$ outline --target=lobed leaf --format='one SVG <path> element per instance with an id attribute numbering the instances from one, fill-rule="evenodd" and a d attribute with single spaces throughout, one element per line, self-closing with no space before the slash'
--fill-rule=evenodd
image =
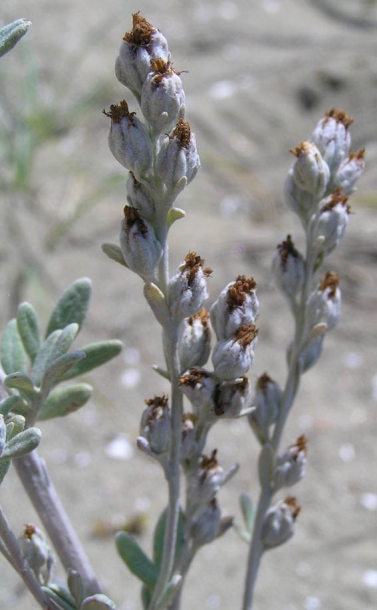
<path id="1" fill-rule="evenodd" d="M 26 354 L 18 329 L 16 319 L 12 319 L 8 323 L 5 328 L 2 336 L 0 348 L 0 357 L 2 368 L 7 375 L 15 372 L 27 372 L 27 363 Z"/>
<path id="2" fill-rule="evenodd" d="M 51 392 L 39 412 L 37 419 L 39 421 L 51 419 L 55 417 L 63 417 L 81 408 L 89 399 L 93 389 L 87 384 L 81 383 L 65 388 L 56 389 Z"/>
<path id="3" fill-rule="evenodd" d="M 81 327 L 87 313 L 92 289 L 91 281 L 87 278 L 80 278 L 70 285 L 59 300 L 51 315 L 46 332 L 46 338 L 53 332 L 59 329 L 63 329 L 68 325 L 75 322 Z"/>
<path id="4" fill-rule="evenodd" d="M 116 546 L 120 556 L 131 572 L 150 588 L 153 589 L 157 580 L 158 572 L 156 565 L 150 560 L 132 537 L 125 532 L 118 532 L 116 536 Z"/>
<path id="5" fill-rule="evenodd" d="M 40 333 L 38 321 L 34 308 L 27 301 L 19 305 L 17 312 L 17 318 L 16 316 L 18 330 L 25 350 L 31 361 L 33 363 L 41 345 Z"/>

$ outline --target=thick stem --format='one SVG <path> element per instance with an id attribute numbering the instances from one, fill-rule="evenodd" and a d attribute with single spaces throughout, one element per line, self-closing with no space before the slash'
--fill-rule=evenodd
<path id="1" fill-rule="evenodd" d="M 7 520 L 0 506 L 0 536 L 7 551 L 2 553 L 20 576 L 31 593 L 42 609 L 53 610 L 56 608 L 52 603 L 50 604 L 35 578 L 21 550 L 17 540 L 10 528 Z"/>
<path id="2" fill-rule="evenodd" d="M 73 527 L 63 507 L 47 472 L 44 462 L 35 450 L 26 456 L 13 460 L 17 473 L 38 514 L 60 560 L 66 570 L 70 568 L 79 572 L 86 586 L 86 595 L 92 595 L 100 592 L 100 587 L 92 568 Z"/>

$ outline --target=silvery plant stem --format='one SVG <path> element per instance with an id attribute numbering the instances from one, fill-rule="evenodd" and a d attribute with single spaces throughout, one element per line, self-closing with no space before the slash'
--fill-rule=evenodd
<path id="1" fill-rule="evenodd" d="M 13 461 L 16 471 L 47 532 L 57 554 L 66 570 L 70 568 L 79 572 L 85 584 L 87 595 L 93 595 L 100 592 L 100 586 L 76 533 L 62 505 L 55 489 L 50 479 L 43 460 L 35 450 L 31 454 L 24 456 Z"/>
<path id="2" fill-rule="evenodd" d="M 299 356 L 304 335 L 306 307 L 312 284 L 313 276 L 314 254 L 312 250 L 310 236 L 307 236 L 307 246 L 305 270 L 305 279 L 298 310 L 295 313 L 295 328 L 292 352 L 279 414 L 271 441 L 275 457 L 278 452 L 286 420 L 291 409 L 299 386 L 301 375 L 301 368 L 299 360 Z M 261 488 L 249 551 L 242 610 L 251 610 L 253 603 L 253 592 L 259 566 L 264 549 L 261 536 L 265 515 L 271 504 L 273 493 L 270 482 L 264 482 Z"/>
<path id="3" fill-rule="evenodd" d="M 168 583 L 172 574 L 175 550 L 179 512 L 180 484 L 180 463 L 181 429 L 183 406 L 183 397 L 178 385 L 180 370 L 178 351 L 178 325 L 171 320 L 170 326 L 164 329 L 164 342 L 171 384 L 171 442 L 168 468 L 164 469 L 167 480 L 169 494 L 167 520 L 165 532 L 163 556 L 158 580 L 155 587 L 149 610 L 154 610 L 158 608 L 157 603 Z M 159 280 L 159 286 L 166 294 L 166 290 L 169 274 L 169 265 L 168 246 L 165 240 L 164 252 L 160 266 Z"/>
<path id="4" fill-rule="evenodd" d="M 0 535 L 2 542 L 0 549 L 2 553 L 18 573 L 33 596 L 40 606 L 42 608 L 46 610 L 55 610 L 55 604 L 49 602 L 41 589 L 39 584 L 36 580 L 20 548 L 16 538 L 11 530 L 7 520 L 0 506 Z"/>

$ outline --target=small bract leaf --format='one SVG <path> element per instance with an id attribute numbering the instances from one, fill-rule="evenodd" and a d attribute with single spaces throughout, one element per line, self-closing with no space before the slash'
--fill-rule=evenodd
<path id="1" fill-rule="evenodd" d="M 39 327 L 37 317 L 34 309 L 31 304 L 24 302 L 19 305 L 17 312 L 17 327 L 26 352 L 33 363 L 36 356 L 40 348 L 41 343 Z"/>
<path id="2" fill-rule="evenodd" d="M 70 593 L 75 600 L 78 607 L 80 606 L 85 597 L 85 586 L 82 578 L 80 574 L 75 570 L 69 569 L 68 571 L 67 582 L 69 589 Z"/>
<path id="3" fill-rule="evenodd" d="M 38 415 L 37 420 L 40 421 L 50 419 L 56 417 L 63 417 L 77 410 L 85 404 L 89 399 L 93 389 L 87 384 L 81 383 L 66 388 L 56 389 L 51 392 L 42 407 Z"/>
<path id="4" fill-rule="evenodd" d="M 52 362 L 46 369 L 41 382 L 41 393 L 46 396 L 54 382 L 62 376 L 79 361 L 86 357 L 83 351 L 78 350 L 61 356 Z"/>
<path id="5" fill-rule="evenodd" d="M 112 260 L 128 268 L 127 264 L 125 263 L 121 249 L 118 245 L 111 243 L 103 243 L 101 247 L 106 256 Z"/>
<path id="6" fill-rule="evenodd" d="M 40 386 L 41 380 L 45 370 L 47 366 L 51 360 L 51 355 L 53 352 L 54 347 L 60 336 L 63 330 L 57 330 L 48 336 L 42 345 L 36 357 L 30 373 L 31 379 L 35 386 Z"/>
<path id="7" fill-rule="evenodd" d="M 16 389 L 20 392 L 23 392 L 27 396 L 33 397 L 36 393 L 32 382 L 26 374 L 22 373 L 13 373 L 5 377 L 3 384 L 8 389 Z"/>
<path id="8" fill-rule="evenodd" d="M 77 606 L 73 597 L 64 589 L 54 584 L 50 584 L 49 586 L 42 586 L 41 588 L 45 594 L 47 598 L 53 601 L 57 606 L 63 610 L 77 610 Z"/>
<path id="9" fill-rule="evenodd" d="M 104 594 L 96 594 L 92 596 L 85 599 L 80 606 L 80 610 L 115 610 L 116 607 L 114 602 Z"/>
<path id="10" fill-rule="evenodd" d="M 26 353 L 18 331 L 16 319 L 12 319 L 8 323 L 5 328 L 2 336 L 0 348 L 0 356 L 2 368 L 6 374 L 17 372 L 21 372 L 26 373 L 27 369 L 27 364 Z"/>
<path id="11" fill-rule="evenodd" d="M 170 322 L 170 315 L 168 307 L 164 296 L 161 290 L 153 283 L 147 282 L 144 286 L 144 295 L 154 314 L 158 322 L 163 326 L 168 326 Z"/>
<path id="12" fill-rule="evenodd" d="M 136 576 L 149 587 L 153 589 L 157 580 L 158 575 L 158 571 L 154 563 L 150 560 L 132 537 L 125 532 L 119 532 L 116 536 L 116 544 L 118 552 L 124 562 L 132 573 Z"/>
<path id="13" fill-rule="evenodd" d="M 167 223 L 168 227 L 169 227 L 176 221 L 185 217 L 186 215 L 185 211 L 179 208 L 173 207 L 171 208 L 170 208 L 168 213 L 167 216 Z"/>
<path id="14" fill-rule="evenodd" d="M 68 325 L 75 322 L 81 327 L 87 312 L 91 295 L 92 286 L 91 281 L 87 278 L 82 278 L 75 281 L 63 294 L 52 313 L 46 332 L 46 338 L 53 332 L 58 329 L 63 329 Z"/>
<path id="15" fill-rule="evenodd" d="M 252 502 L 249 496 L 245 493 L 241 493 L 239 500 L 243 518 L 246 527 L 246 531 L 249 533 L 252 531 L 254 518 L 254 514 Z"/>
<path id="16" fill-rule="evenodd" d="M 41 438 L 41 432 L 38 428 L 32 427 L 21 432 L 15 436 L 8 442 L 0 459 L 12 459 L 26 454 L 31 452 L 39 445 Z"/>
<path id="17" fill-rule="evenodd" d="M 62 376 L 58 381 L 65 381 L 88 372 L 97 367 L 107 362 L 116 356 L 121 352 L 123 345 L 121 341 L 115 340 L 110 340 L 108 341 L 98 342 L 91 344 L 89 344 L 80 349 L 85 355 L 85 359 L 79 362 Z"/>

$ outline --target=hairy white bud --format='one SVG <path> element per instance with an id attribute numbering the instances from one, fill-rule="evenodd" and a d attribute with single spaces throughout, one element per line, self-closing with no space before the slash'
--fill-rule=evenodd
<path id="1" fill-rule="evenodd" d="M 348 196 L 355 190 L 354 185 L 360 176 L 364 169 L 365 165 L 364 155 L 365 151 L 363 149 L 355 153 L 351 153 L 348 158 L 341 164 L 335 177 L 335 184 L 342 189 L 344 195 Z"/>
<path id="2" fill-rule="evenodd" d="M 293 166 L 293 172 L 292 176 L 294 181 L 298 188 L 314 196 L 317 200 L 322 198 L 325 193 L 330 177 L 330 171 L 328 165 L 324 160 L 315 144 L 308 142 L 301 142 L 295 149 L 290 151 L 298 158 Z"/>
<path id="3" fill-rule="evenodd" d="M 224 340 L 232 338 L 239 327 L 244 324 L 254 324 L 258 316 L 259 304 L 256 294 L 256 282 L 252 277 L 247 279 L 245 276 L 238 276 L 236 280 L 228 284 L 221 292 L 217 300 L 212 306 L 210 312 L 212 325 L 215 331 L 218 341 Z"/>
<path id="4" fill-rule="evenodd" d="M 254 357 L 254 353 L 253 348 L 256 346 L 258 330 L 253 324 L 243 324 L 237 330 L 232 339 L 219 341 L 215 346 L 213 351 L 212 358 L 215 373 L 221 380 L 229 380 L 238 378 L 246 374 L 252 364 Z"/>
<path id="5" fill-rule="evenodd" d="M 304 476 L 305 470 L 307 451 L 307 440 L 303 434 L 293 444 L 289 446 L 285 452 L 277 456 L 273 476 L 273 482 L 274 490 L 276 491 L 281 488 L 292 486 L 295 484 Z"/>
<path id="6" fill-rule="evenodd" d="M 302 289 L 305 277 L 305 264 L 302 256 L 295 247 L 290 235 L 288 235 L 285 241 L 278 245 L 272 263 L 272 269 L 276 285 L 290 298 L 298 294 Z"/>
<path id="7" fill-rule="evenodd" d="M 234 381 L 225 381 L 220 384 L 216 390 L 214 398 L 214 408 L 216 416 L 227 418 L 233 418 L 245 414 L 242 412 L 246 411 L 250 404 L 251 389 L 248 377 L 244 376 Z"/>
<path id="8" fill-rule="evenodd" d="M 132 172 L 129 172 L 126 185 L 127 191 L 127 199 L 131 206 L 137 209 L 142 218 L 150 222 L 154 220 L 155 216 L 155 206 L 153 198 L 147 186 L 137 181 Z"/>
<path id="9" fill-rule="evenodd" d="M 181 323 L 179 330 L 179 339 L 178 346 L 181 370 L 183 372 L 194 366 L 200 367 L 206 363 L 210 355 L 211 343 L 211 333 L 208 312 L 203 308 L 191 317 L 184 319 Z"/>
<path id="10" fill-rule="evenodd" d="M 341 240 L 345 232 L 349 217 L 350 209 L 347 203 L 347 199 L 341 189 L 337 188 L 331 195 L 324 200 L 318 216 L 315 221 L 315 227 L 313 234 L 317 242 L 319 252 L 326 256 L 332 252 L 337 246 Z"/>
<path id="11" fill-rule="evenodd" d="M 249 417 L 249 422 L 254 432 L 261 443 L 265 443 L 269 437 L 269 427 L 275 423 L 279 413 L 282 393 L 279 385 L 268 376 L 266 372 L 257 379 L 255 395 L 253 402 L 254 408 Z"/>
<path id="12" fill-rule="evenodd" d="M 167 41 L 160 31 L 156 29 L 137 13 L 133 15 L 133 29 L 125 33 L 115 65 L 115 74 L 119 81 L 133 92 L 136 98 L 140 101 L 141 90 L 147 76 L 151 69 L 151 59 L 161 58 L 165 62 L 171 61 Z"/>
<path id="13" fill-rule="evenodd" d="M 353 121 L 346 113 L 338 109 L 332 109 L 318 123 L 310 138 L 310 142 L 314 143 L 319 150 L 323 158 L 328 165 L 332 175 L 336 172 L 340 165 L 348 156 L 350 150 L 351 138 L 348 129 Z"/>
<path id="14" fill-rule="evenodd" d="M 154 272 L 159 262 L 162 255 L 162 247 L 156 236 L 152 227 L 149 223 L 141 218 L 136 209 L 130 206 L 125 206 L 124 211 L 124 218 L 121 223 L 120 242 L 120 246 L 124 260 L 129 268 L 136 273 L 146 281 L 151 281 L 154 277 Z"/>
<path id="15" fill-rule="evenodd" d="M 184 118 L 185 110 L 185 96 L 181 79 L 172 67 L 170 62 L 165 62 L 159 58 L 151 61 L 151 69 L 144 82 L 141 94 L 141 110 L 147 122 L 149 123 L 156 134 L 164 133 L 170 133 L 177 121 Z"/>
<path id="16" fill-rule="evenodd" d="M 332 272 L 327 272 L 325 276 L 320 283 L 316 290 L 313 291 L 309 298 L 307 305 L 307 322 L 308 332 L 314 327 L 319 324 L 326 324 L 327 330 L 333 329 L 338 322 L 340 316 L 341 298 L 341 292 L 339 288 L 339 279 L 338 275 Z"/>
<path id="17" fill-rule="evenodd" d="M 169 300 L 171 313 L 174 319 L 178 321 L 195 314 L 201 309 L 208 296 L 206 280 L 212 271 L 210 268 L 203 268 L 204 260 L 193 252 L 189 252 L 186 256 L 185 260 L 180 264 L 176 273 L 171 279 L 169 283 Z"/>
<path id="18" fill-rule="evenodd" d="M 121 165 L 132 171 L 138 182 L 147 176 L 151 169 L 153 156 L 152 145 L 147 129 L 137 118 L 134 112 L 129 112 L 127 103 L 123 100 L 119 105 L 111 105 L 109 113 L 104 111 L 105 115 L 111 118 L 111 126 L 109 136 L 109 147 L 114 156 Z"/>
<path id="19" fill-rule="evenodd" d="M 171 425 L 167 397 L 164 396 L 145 401 L 148 407 L 143 412 L 140 425 L 140 436 L 144 437 L 148 442 L 150 448 L 155 454 L 159 455 L 166 452 L 169 448 Z"/>
<path id="20" fill-rule="evenodd" d="M 216 417 L 214 410 L 214 399 L 218 383 L 218 379 L 211 373 L 202 368 L 193 367 L 186 373 L 179 378 L 179 385 L 182 392 L 192 404 L 195 417 L 202 422 L 215 421 Z"/>
<path id="21" fill-rule="evenodd" d="M 265 516 L 261 536 L 265 549 L 271 549 L 281 545 L 293 536 L 295 529 L 295 521 L 300 511 L 300 508 L 297 504 L 296 499 L 292 497 L 287 498 L 268 510 Z"/>

